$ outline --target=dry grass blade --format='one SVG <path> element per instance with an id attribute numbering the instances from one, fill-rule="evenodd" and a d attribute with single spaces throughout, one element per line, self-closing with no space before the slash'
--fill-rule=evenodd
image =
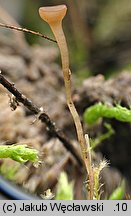
<path id="1" fill-rule="evenodd" d="M 42 33 L 36 32 L 35 31 L 24 28 L 18 27 L 12 25 L 8 25 L 6 24 L 0 23 L 0 27 L 8 28 L 14 30 L 23 32 L 30 33 L 43 38 L 53 42 L 57 43 L 56 40 L 52 39 L 47 36 L 43 35 Z"/>

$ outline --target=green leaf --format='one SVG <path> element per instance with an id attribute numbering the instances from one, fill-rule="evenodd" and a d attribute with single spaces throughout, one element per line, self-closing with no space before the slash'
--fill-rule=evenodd
<path id="1" fill-rule="evenodd" d="M 60 175 L 58 182 L 56 196 L 56 200 L 73 200 L 73 195 L 74 183 L 72 182 L 68 182 L 67 174 L 64 172 L 63 171 Z"/>
<path id="2" fill-rule="evenodd" d="M 122 200 L 124 198 L 125 192 L 125 181 L 123 180 L 120 186 L 115 189 L 111 195 L 110 194 L 109 200 Z"/>

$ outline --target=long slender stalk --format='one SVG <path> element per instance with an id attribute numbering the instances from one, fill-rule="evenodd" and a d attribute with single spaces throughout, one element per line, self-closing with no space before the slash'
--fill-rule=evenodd
<path id="1" fill-rule="evenodd" d="M 71 72 L 69 68 L 69 56 L 68 49 L 64 33 L 62 27 L 62 19 L 64 18 L 67 9 L 65 5 L 61 5 L 57 6 L 51 7 L 46 7 L 40 8 L 39 12 L 42 19 L 46 21 L 50 26 L 54 34 L 60 50 L 62 62 L 63 75 L 64 77 L 66 96 L 67 104 L 73 118 L 77 133 L 79 143 L 80 143 L 81 150 L 83 159 L 89 178 L 89 187 L 88 196 L 87 194 L 88 199 L 93 199 L 93 185 L 94 187 L 93 181 L 94 183 L 93 171 L 91 163 L 90 149 L 89 144 L 89 139 L 86 140 L 84 136 L 82 125 L 77 111 L 72 100 L 71 91 Z"/>
<path id="2" fill-rule="evenodd" d="M 86 168 L 87 172 L 89 176 L 89 188 L 90 188 L 89 192 L 88 199 L 93 199 L 93 173 L 91 164 L 90 149 L 89 139 L 85 139 L 82 126 L 80 119 L 80 118 L 72 100 L 71 91 L 71 72 L 69 69 L 69 57 L 67 45 L 65 37 L 62 29 L 61 26 L 54 27 L 51 27 L 57 41 L 58 45 L 60 49 L 62 61 L 63 76 L 64 76 L 65 87 L 67 103 L 68 106 L 74 121 L 77 133 L 79 143 L 80 143 L 82 155 Z"/>

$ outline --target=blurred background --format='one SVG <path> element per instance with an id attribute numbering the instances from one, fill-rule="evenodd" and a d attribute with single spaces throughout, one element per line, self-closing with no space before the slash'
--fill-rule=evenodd
<path id="1" fill-rule="evenodd" d="M 1 7 L 8 9 L 7 10 L 18 22 L 21 26 L 35 30 L 43 33 L 47 35 L 52 37 L 52 34 L 49 28 L 40 18 L 38 14 L 38 9 L 40 6 L 61 4 L 65 4 L 69 7 L 68 11 L 67 16 L 64 21 L 64 27 L 67 39 L 70 52 L 71 62 L 71 68 L 81 79 L 87 77 L 92 74 L 96 74 L 101 73 L 107 77 L 117 72 L 124 68 L 131 68 L 131 1 L 127 0 L 85 0 L 80 1 L 78 0 L 69 1 L 65 0 L 55 0 L 51 1 L 45 0 L 4 0 L 0 0 Z M 26 38 L 30 44 L 40 43 L 39 38 L 28 34 L 26 34 Z M 46 45 L 48 43 L 45 41 Z"/>
<path id="2" fill-rule="evenodd" d="M 63 26 L 68 44 L 70 56 L 70 67 L 72 71 L 74 85 L 72 93 L 76 107 L 80 115 L 81 119 L 86 108 L 98 102 L 116 105 L 118 103 L 129 108 L 131 101 L 131 4 L 131 0 L 63 0 L 0 0 L 0 22 L 33 30 L 41 33 L 54 39 L 54 37 L 48 25 L 41 20 L 38 13 L 38 7 L 61 4 L 66 4 L 68 8 L 67 16 L 63 19 Z M 60 53 L 56 44 L 31 34 L 25 34 L 0 27 L 0 68 L 3 74 L 20 89 L 22 93 L 32 100 L 38 106 L 43 106 L 45 110 L 56 124 L 79 150 L 78 144 L 76 140 L 76 133 L 73 122 L 68 110 L 65 98 L 65 92 L 61 67 Z M 21 185 L 32 193 L 42 194 L 44 190 L 50 188 L 54 190 L 58 177 L 62 170 L 66 170 L 69 178 L 75 180 L 76 193 L 75 198 L 80 199 L 84 197 L 81 191 L 85 177 L 83 177 L 77 167 L 75 162 L 70 156 L 69 152 L 65 150 L 61 142 L 50 134 L 50 131 L 46 131 L 46 126 L 37 121 L 34 125 L 34 115 L 22 106 L 19 106 L 15 112 L 12 112 L 9 106 L 8 92 L 0 86 L 0 144 L 9 141 L 13 143 L 23 142 L 38 149 L 44 156 L 44 164 L 37 169 L 30 163 L 22 166 L 17 170 L 16 175 L 12 174 L 13 167 L 15 167 L 15 162 L 6 159 L 4 169 L 9 180 L 9 167 L 13 178 L 18 185 Z M 123 123 L 112 119 L 108 121 L 112 126 L 116 133 L 104 142 L 96 149 L 98 161 L 105 157 L 110 163 L 110 168 L 106 170 L 104 177 L 104 184 L 106 197 L 118 186 L 124 176 L 128 182 L 129 187 L 128 191 L 131 195 L 131 171 L 130 167 L 131 161 L 131 127 L 130 123 Z M 106 132 L 104 125 L 105 119 L 97 125 L 91 127 L 83 123 L 85 132 L 89 132 L 89 136 L 94 139 Z"/>

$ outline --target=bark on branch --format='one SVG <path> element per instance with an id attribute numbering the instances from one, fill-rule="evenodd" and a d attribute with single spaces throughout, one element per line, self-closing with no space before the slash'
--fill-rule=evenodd
<path id="1" fill-rule="evenodd" d="M 0 73 L 0 82 L 8 91 L 14 95 L 17 101 L 21 103 L 34 114 L 38 116 L 42 123 L 45 123 L 50 132 L 53 137 L 57 137 L 63 144 L 66 149 L 74 156 L 80 166 L 82 166 L 82 161 L 80 157 L 77 153 L 75 149 L 68 139 L 65 136 L 63 132 L 56 127 L 56 125 L 45 112 L 40 109 L 42 108 L 37 107 L 33 102 L 24 95 L 15 87 L 14 83 L 12 83 L 9 81 Z"/>

